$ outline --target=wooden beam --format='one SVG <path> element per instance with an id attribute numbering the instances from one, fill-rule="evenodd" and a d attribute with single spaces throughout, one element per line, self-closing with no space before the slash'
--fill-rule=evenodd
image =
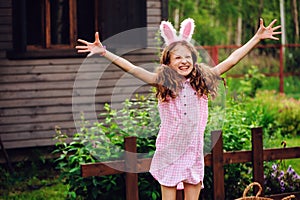
<path id="1" fill-rule="evenodd" d="M 139 199 L 138 194 L 138 183 L 137 164 L 137 152 L 136 137 L 126 137 L 124 142 L 125 144 L 125 165 L 126 181 L 125 179 L 126 185 L 126 200 L 137 200 Z"/>
<path id="2" fill-rule="evenodd" d="M 108 171 L 104 168 L 111 168 L 124 169 L 125 172 L 125 166 L 124 161 L 117 160 L 119 161 L 110 161 L 95 163 L 86 164 L 82 164 L 82 172 L 85 177 L 92 176 L 99 176 L 108 175 L 107 173 Z M 291 148 L 280 149 L 282 148 L 276 149 L 264 149 L 264 161 L 269 161 L 273 160 L 286 159 L 300 158 L 300 147 L 289 147 Z M 238 163 L 244 163 L 252 161 L 252 155 L 251 151 L 239 151 L 235 152 L 223 152 L 223 165 Z M 152 158 L 137 159 L 137 173 L 144 173 L 149 171 Z M 207 154 L 205 157 L 205 166 L 212 166 L 212 154 Z M 118 174 L 123 172 L 117 170 L 113 170 L 111 174 Z"/>
<path id="3" fill-rule="evenodd" d="M 214 195 L 213 199 L 216 200 L 223 199 L 225 195 L 224 182 L 224 176 L 223 157 L 223 146 L 222 135 L 222 131 L 218 130 L 219 131 L 212 131 L 211 135 L 213 147 L 212 148 L 212 159 L 213 179 L 213 187 Z"/>
<path id="4" fill-rule="evenodd" d="M 287 159 L 300 158 L 300 146 L 298 147 L 281 148 L 273 149 L 265 149 L 263 154 L 264 156 L 264 161 L 278 160 L 283 159 Z"/>
<path id="5" fill-rule="evenodd" d="M 255 128 L 251 129 L 252 135 L 252 156 L 253 176 L 253 181 L 257 182 L 261 185 L 263 189 L 261 193 L 263 197 L 264 193 L 264 177 L 263 158 L 263 143 L 262 136 L 263 132 L 261 127 L 257 127 L 259 128 Z M 255 195 L 258 191 L 258 189 L 256 186 L 254 189 L 254 190 Z"/>
<path id="6" fill-rule="evenodd" d="M 85 164 L 81 164 L 81 176 L 85 178 L 87 177 L 94 176 L 103 176 L 108 175 L 119 174 L 124 173 L 125 170 L 125 163 L 122 159 L 122 161 L 111 161 Z M 117 169 L 122 169 L 120 170 L 115 170 Z M 123 168 L 124 170 L 122 170 Z"/>

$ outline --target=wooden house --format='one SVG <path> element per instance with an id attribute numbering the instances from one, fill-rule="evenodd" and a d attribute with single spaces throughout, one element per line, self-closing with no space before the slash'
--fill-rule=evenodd
<path id="1" fill-rule="evenodd" d="M 102 58 L 98 57 L 90 59 L 88 66 L 78 79 L 78 72 L 86 60 L 84 55 L 79 55 L 74 48 L 79 37 L 88 41 L 93 41 L 95 31 L 99 31 L 101 40 L 104 41 L 120 33 L 144 27 L 153 27 L 158 28 L 161 20 L 167 18 L 167 0 L 45 0 L 0 0 L 0 135 L 5 149 L 10 150 L 37 147 L 45 147 L 54 145 L 55 126 L 58 126 L 70 136 L 75 132 L 74 115 L 74 95 L 80 96 L 79 104 L 85 105 L 90 100 L 84 92 L 84 84 L 92 79 L 98 81 L 94 95 L 97 114 L 102 111 L 104 103 L 109 103 L 117 82 L 124 76 L 124 72 L 111 64 L 107 67 L 107 62 Z M 147 44 L 156 42 L 156 33 L 155 28 L 150 31 L 145 31 L 138 34 L 134 50 L 121 54 L 137 65 L 153 63 L 158 60 L 157 50 L 144 48 Z M 128 80 L 123 83 L 123 90 L 147 92 L 149 88 Z M 126 49 L 128 44 L 113 40 L 105 44 L 115 52 L 123 52 L 119 48 Z M 85 80 L 77 85 L 84 93 L 74 94 L 75 80 Z M 100 80 L 96 76 L 103 65 L 105 69 Z"/>

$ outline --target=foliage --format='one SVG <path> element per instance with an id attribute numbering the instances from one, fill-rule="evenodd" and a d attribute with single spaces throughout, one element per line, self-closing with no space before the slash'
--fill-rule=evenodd
<path id="1" fill-rule="evenodd" d="M 112 148 L 111 143 L 107 141 L 106 137 L 102 131 L 96 126 L 90 128 L 86 127 L 86 122 L 83 121 L 82 129 L 80 133 L 75 134 L 70 143 L 67 142 L 68 136 L 61 132 L 58 127 L 56 131 L 57 134 L 55 139 L 59 141 L 56 143 L 57 149 L 52 153 L 59 154 L 59 158 L 55 160 L 57 167 L 60 171 L 60 179 L 69 186 L 68 190 L 67 199 L 78 199 L 82 198 L 91 199 L 96 199 L 99 195 L 103 195 L 103 199 L 110 199 L 109 196 L 108 191 L 122 193 L 122 184 L 117 184 L 122 182 L 122 178 L 116 175 L 112 175 L 103 177 L 95 177 L 83 178 L 81 175 L 80 164 L 96 162 L 95 154 L 99 160 L 108 160 L 112 154 L 114 158 L 118 156 L 118 152 L 114 151 L 118 148 Z"/>
<path id="2" fill-rule="evenodd" d="M 275 134 L 275 130 L 279 131 L 283 135 L 296 135 L 300 133 L 300 129 L 299 125 L 300 121 L 300 101 L 293 98 L 290 98 L 283 94 L 279 94 L 273 91 L 260 91 L 255 99 L 251 100 L 252 103 L 256 104 L 263 109 L 263 115 L 264 123 L 268 122 L 268 125 L 262 124 L 271 129 L 270 135 Z"/>
<path id="3" fill-rule="evenodd" d="M 157 133 L 158 125 L 152 124 L 152 120 L 159 117 L 151 113 L 156 107 L 156 103 L 151 97 L 147 98 L 136 95 L 137 99 L 133 101 L 126 100 L 120 110 L 114 109 L 106 103 L 105 108 L 106 112 L 102 113 L 100 117 L 104 117 L 103 121 L 94 123 L 92 126 L 83 118 L 80 132 L 74 135 L 71 142 L 67 142 L 68 136 L 57 129 L 57 135 L 55 139 L 58 140 L 57 144 L 57 148 L 53 153 L 61 155 L 56 161 L 57 165 L 61 172 L 61 179 L 65 184 L 69 185 L 67 199 L 100 199 L 119 199 L 120 195 L 124 195 L 124 180 L 123 175 L 113 175 L 98 177 L 93 177 L 85 178 L 81 177 L 80 164 L 99 162 L 108 160 L 121 159 L 123 154 L 122 150 L 123 146 L 124 137 L 129 136 L 138 136 L 138 152 L 143 152 L 145 156 L 153 154 L 155 139 L 152 133 Z M 142 199 L 149 198 L 155 199 L 159 198 L 158 187 L 157 183 L 144 185 L 145 182 L 154 182 L 153 178 L 146 175 L 140 175 L 139 182 L 141 191 Z M 147 188 L 147 193 L 143 190 Z"/>
<path id="4" fill-rule="evenodd" d="M 263 84 L 263 81 L 264 75 L 260 73 L 259 74 L 258 67 L 254 66 L 251 66 L 251 67 L 245 75 L 243 80 L 240 81 L 240 86 L 241 86 L 238 91 L 240 93 L 242 93 L 250 97 L 255 97 L 256 91 L 260 88 L 261 88 Z"/>
<path id="5" fill-rule="evenodd" d="M 238 84 L 229 79 L 228 81 L 229 95 L 235 100 L 231 100 L 233 104 L 228 106 L 229 110 L 237 106 L 242 106 L 244 109 L 237 109 L 238 113 L 234 113 L 235 116 L 238 116 L 237 119 L 232 121 L 238 121 L 244 117 L 238 115 L 243 111 L 246 121 L 240 123 L 251 127 L 258 126 L 262 126 L 268 135 L 276 135 L 278 132 L 283 135 L 296 135 L 300 133 L 300 101 L 293 98 L 288 97 L 284 94 L 280 94 L 274 91 L 259 90 L 267 81 L 263 79 L 265 77 L 257 71 L 257 67 L 253 66 L 245 76 L 245 78 L 240 80 Z M 228 115 L 226 120 L 230 120 L 230 115 Z"/>
<path id="6" fill-rule="evenodd" d="M 266 194 L 270 194 L 288 192 L 299 192 L 300 190 L 300 177 L 295 171 L 290 164 L 286 170 L 285 171 L 281 164 L 272 163 L 274 164 L 271 167 L 267 166 L 265 168 L 265 183 L 266 191 L 265 189 Z"/>
<path id="7" fill-rule="evenodd" d="M 274 19 L 280 19 L 280 8 L 279 1 L 274 0 L 265 2 L 261 0 L 257 1 L 233 0 L 232 1 L 214 0 L 209 1 L 199 0 L 196 1 L 192 0 L 169 0 L 169 20 L 173 22 L 177 29 L 179 26 L 179 22 L 188 17 L 195 18 L 196 26 L 194 38 L 200 45 L 220 45 L 237 43 L 236 38 L 241 37 L 241 43 L 245 43 L 256 31 L 259 22 L 259 18 L 262 17 L 265 21 L 265 23 L 269 23 Z M 293 19 L 292 4 L 288 3 L 284 3 L 286 23 L 286 33 L 288 43 L 298 43 L 295 31 L 295 22 Z M 276 41 L 268 40 L 263 43 L 276 43 Z M 237 31 L 240 25 L 241 29 L 241 32 Z"/>
<path id="8" fill-rule="evenodd" d="M 100 118 L 104 118 L 103 122 L 97 124 L 108 138 L 112 142 L 121 146 L 123 145 L 123 138 L 129 136 L 137 136 L 137 150 L 140 155 L 147 156 L 146 154 L 151 155 L 154 153 L 155 147 L 155 142 L 156 136 L 158 132 L 160 121 L 159 115 L 157 111 L 157 102 L 154 96 L 154 92 L 147 96 L 140 95 L 136 95 L 135 99 L 131 100 L 127 99 L 123 104 L 122 109 L 115 109 L 111 107 L 111 105 L 107 104 L 104 106 L 105 112 L 100 114 Z"/>

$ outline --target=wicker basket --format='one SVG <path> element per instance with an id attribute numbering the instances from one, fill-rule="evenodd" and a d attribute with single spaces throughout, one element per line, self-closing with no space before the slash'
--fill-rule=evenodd
<path id="1" fill-rule="evenodd" d="M 285 197 L 281 200 L 288 200 L 295 199 L 295 195 L 291 195 L 289 196 Z"/>
<path id="2" fill-rule="evenodd" d="M 262 189 L 261 185 L 257 182 L 252 182 L 254 183 L 249 184 L 245 189 L 243 193 L 243 196 L 241 198 L 235 199 L 238 200 L 272 200 L 274 199 L 263 197 L 259 197 L 260 193 L 261 195 Z M 254 196 L 246 197 L 247 193 L 247 192 L 255 185 L 259 187 L 259 191 L 257 192 L 256 196 Z"/>
<path id="3" fill-rule="evenodd" d="M 245 189 L 243 193 L 243 197 L 236 199 L 237 200 L 274 200 L 271 198 L 263 197 L 259 197 L 260 193 L 261 195 L 262 189 L 261 185 L 257 182 L 252 182 L 254 183 L 249 184 Z M 247 193 L 254 185 L 258 186 L 259 187 L 259 191 L 257 192 L 256 196 L 254 196 L 246 197 Z M 282 199 L 283 200 L 290 200 L 296 197 L 293 195 L 289 195 L 291 196 L 288 196 Z"/>

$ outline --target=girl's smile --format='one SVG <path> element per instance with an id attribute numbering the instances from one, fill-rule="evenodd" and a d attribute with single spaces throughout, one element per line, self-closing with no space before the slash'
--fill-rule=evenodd
<path id="1" fill-rule="evenodd" d="M 178 45 L 171 51 L 170 56 L 170 62 L 169 66 L 179 74 L 186 77 L 190 74 L 193 69 L 193 63 L 191 51 L 186 47 L 181 45 Z"/>

